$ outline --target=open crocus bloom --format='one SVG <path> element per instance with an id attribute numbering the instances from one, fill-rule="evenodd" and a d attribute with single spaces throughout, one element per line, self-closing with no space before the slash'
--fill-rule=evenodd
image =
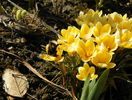
<path id="1" fill-rule="evenodd" d="M 65 43 L 64 45 L 60 45 L 64 48 L 64 52 L 65 51 L 71 56 L 76 52 L 79 45 L 80 38 L 79 40 L 78 36 L 77 38 L 74 38 L 72 43 Z"/>
<path id="2" fill-rule="evenodd" d="M 121 42 L 120 46 L 126 48 L 132 48 L 132 32 L 128 31 L 123 32 L 125 33 L 121 33 L 121 37 L 120 40 L 121 38 Z"/>
<path id="3" fill-rule="evenodd" d="M 100 45 L 103 43 L 103 44 L 108 50 L 109 51 L 114 51 L 118 48 L 118 44 L 116 40 L 115 35 L 111 35 L 107 34 L 107 35 L 100 36 L 100 37 L 96 39 L 97 44 Z"/>
<path id="4" fill-rule="evenodd" d="M 96 37 L 98 37 L 102 35 L 110 34 L 111 30 L 111 26 L 108 24 L 103 25 L 99 22 L 95 25 L 94 29 L 94 33 L 92 34 Z"/>
<path id="5" fill-rule="evenodd" d="M 118 29 L 115 34 L 116 38 L 117 41 L 118 39 L 118 43 L 119 47 L 128 48 L 132 48 L 132 32 L 128 30 L 124 29 L 125 30 L 120 30 Z"/>
<path id="6" fill-rule="evenodd" d="M 99 67 L 104 68 L 111 68 L 115 67 L 115 63 L 111 63 L 113 53 L 111 52 L 109 52 L 105 49 L 101 49 L 103 50 L 97 51 L 95 52 L 93 58 L 92 56 L 92 60 L 91 60 L 93 64 Z"/>
<path id="7" fill-rule="evenodd" d="M 92 65 L 92 67 L 89 67 L 88 63 L 84 63 L 84 65 L 78 68 L 78 72 L 80 72 L 75 76 L 80 80 L 85 81 L 89 74 L 90 76 L 90 78 L 91 80 L 97 78 L 99 76 L 95 74 L 95 69 Z"/>
<path id="8" fill-rule="evenodd" d="M 118 12 L 114 12 L 110 14 L 108 14 L 108 22 L 111 24 L 116 23 L 116 24 L 121 22 L 122 20 L 127 18 L 127 15 L 121 16 L 123 15 L 116 13 Z"/>
<path id="9" fill-rule="evenodd" d="M 127 30 L 131 30 L 132 28 L 132 24 L 131 20 L 126 20 L 122 21 L 120 24 L 119 22 L 118 29 L 122 30 L 126 29 Z"/>
<path id="10" fill-rule="evenodd" d="M 68 38 L 65 36 L 71 35 L 75 36 L 79 33 L 79 29 L 74 26 L 69 26 L 67 30 L 66 29 L 62 29 L 61 32 L 62 37 L 65 37 L 66 40 Z"/>
<path id="11" fill-rule="evenodd" d="M 85 41 L 88 41 L 86 40 L 93 38 L 91 37 L 93 33 L 93 27 L 88 27 L 88 25 L 87 24 L 83 24 L 81 27 L 79 37 Z"/>
<path id="12" fill-rule="evenodd" d="M 85 15 L 83 11 L 80 12 L 78 18 L 77 17 L 76 21 L 79 25 L 88 24 L 86 25 L 91 25 L 92 23 L 92 25 L 99 21 L 100 19 L 101 14 L 102 16 L 102 11 L 95 11 L 91 9 L 89 10 L 88 11 Z"/>
<path id="13" fill-rule="evenodd" d="M 92 40 L 88 40 L 85 42 L 81 40 L 79 41 L 79 45 L 77 49 L 77 52 L 80 56 L 82 60 L 82 61 L 86 62 L 90 60 L 93 54 L 95 49 L 95 45 L 93 41 Z"/>
<path id="14" fill-rule="evenodd" d="M 73 26 L 69 26 L 67 30 L 66 29 L 62 29 L 61 31 L 61 35 L 60 35 L 58 40 L 57 41 L 58 44 L 63 44 L 68 43 L 69 44 L 73 42 L 74 42 L 74 40 L 78 35 L 80 32 L 81 31 L 77 28 Z"/>
<path id="15" fill-rule="evenodd" d="M 66 51 L 69 55 L 73 55 L 75 53 L 78 46 L 79 37 L 80 31 L 80 30 L 75 27 L 70 26 L 70 28 L 69 26 L 67 30 L 64 29 L 61 31 L 61 35 L 57 41 L 57 42 L 61 48 L 62 49 L 64 50 L 62 51 Z"/>

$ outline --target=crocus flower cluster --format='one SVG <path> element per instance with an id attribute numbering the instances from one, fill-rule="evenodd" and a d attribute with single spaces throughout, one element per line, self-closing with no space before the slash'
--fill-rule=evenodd
<path id="1" fill-rule="evenodd" d="M 45 60 L 58 62 L 62 62 L 64 58 L 63 55 L 63 51 L 67 52 L 69 56 L 73 56 L 75 53 L 79 55 L 81 59 L 84 63 L 84 65 L 78 68 L 78 72 L 77 77 L 80 80 L 85 80 L 89 74 L 92 80 L 98 76 L 93 74 L 95 74 L 95 68 L 94 66 L 101 68 L 112 68 L 116 66 L 116 65 L 113 61 L 112 63 L 112 58 L 115 53 L 115 51 L 119 48 L 132 48 L 132 19 L 128 19 L 127 15 L 122 16 L 122 15 L 115 12 L 107 15 L 103 15 L 101 11 L 95 11 L 91 9 L 86 13 L 85 13 L 81 11 L 76 21 L 76 22 L 82 27 L 78 28 L 74 26 L 69 26 L 68 29 L 62 29 L 59 37 L 57 41 L 56 40 L 57 44 L 56 52 L 57 50 L 56 56 L 54 56 L 46 54 L 40 54 L 40 57 Z M 90 64 L 94 65 L 90 67 L 89 64 Z"/>

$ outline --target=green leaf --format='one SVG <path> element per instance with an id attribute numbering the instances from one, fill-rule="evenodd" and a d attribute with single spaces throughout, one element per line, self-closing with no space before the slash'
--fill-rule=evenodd
<path id="1" fill-rule="evenodd" d="M 97 81 L 94 86 L 89 93 L 87 100 L 94 100 L 98 100 L 99 97 L 102 92 L 103 89 L 107 80 L 109 73 L 110 69 L 106 69 L 101 75 Z M 87 99 L 84 99 L 82 100 L 86 100 Z"/>
<path id="2" fill-rule="evenodd" d="M 89 89 L 90 76 L 88 76 L 84 83 L 83 90 L 81 95 L 81 99 L 79 100 L 86 100 L 87 97 L 88 99 L 88 91 L 89 93 L 88 89 L 89 91 L 88 87 Z"/>
<path id="3" fill-rule="evenodd" d="M 93 79 L 89 84 L 89 93 L 91 91 L 95 84 L 96 83 L 96 79 Z"/>

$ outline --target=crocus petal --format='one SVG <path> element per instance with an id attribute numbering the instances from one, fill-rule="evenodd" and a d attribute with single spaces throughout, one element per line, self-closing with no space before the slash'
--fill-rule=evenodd
<path id="1" fill-rule="evenodd" d="M 82 57 L 85 57 L 86 53 L 85 49 L 85 45 L 84 41 L 80 40 L 79 43 L 79 45 L 77 49 L 77 53 Z"/>
<path id="2" fill-rule="evenodd" d="M 92 67 L 90 67 L 89 71 L 90 69 L 90 73 L 91 75 L 95 73 L 95 69 L 92 65 Z"/>
<path id="3" fill-rule="evenodd" d="M 92 34 L 96 37 L 99 37 L 100 35 L 100 31 L 102 27 L 102 25 L 99 21 L 94 28 L 94 33 Z"/>
<path id="4" fill-rule="evenodd" d="M 86 45 L 86 50 L 87 56 L 92 56 L 95 49 L 95 45 L 93 41 L 92 40 L 88 40 L 85 45 Z"/>
<path id="5" fill-rule="evenodd" d="M 104 45 L 108 50 L 109 51 L 113 51 L 117 49 L 118 47 L 118 42 L 116 41 L 116 37 L 113 35 L 103 35 L 105 36 L 100 36 L 100 37 L 96 39 L 96 43 L 97 41 L 98 45 L 101 45 L 102 42 Z"/>
<path id="6" fill-rule="evenodd" d="M 102 35 L 110 34 L 111 30 L 111 28 L 110 24 L 108 24 L 102 25 L 101 22 L 99 22 L 95 25 L 94 29 L 94 33 L 92 34 L 96 37 L 98 37 Z"/>
<path id="7" fill-rule="evenodd" d="M 86 44 L 84 41 L 80 40 L 79 43 L 79 45 L 77 49 L 77 52 L 80 56 L 82 60 L 82 61 L 87 62 L 88 62 L 93 54 L 93 53 L 95 49 L 95 45 L 93 41 L 91 40 L 86 41 Z"/>
<path id="8" fill-rule="evenodd" d="M 80 34 L 80 38 L 84 38 L 85 35 L 88 34 L 89 30 L 89 28 L 87 24 L 83 24 L 81 27 L 81 28 L 80 32 L 81 30 Z"/>
<path id="9" fill-rule="evenodd" d="M 107 68 L 113 68 L 117 65 L 114 63 L 108 63 L 106 67 Z"/>
<path id="10" fill-rule="evenodd" d="M 102 68 L 106 68 L 107 66 L 107 64 L 109 64 L 112 58 L 112 53 L 110 53 L 106 51 L 102 50 L 103 51 L 96 52 L 96 54 L 94 56 L 93 58 L 92 56 L 92 60 L 91 60 L 93 64 L 97 66 Z"/>
<path id="11" fill-rule="evenodd" d="M 96 12 L 92 9 L 90 9 L 87 13 L 87 14 L 94 15 L 95 13 Z"/>
<path id="12" fill-rule="evenodd" d="M 109 34 L 111 31 L 111 26 L 108 24 L 106 24 L 101 28 L 100 32 L 101 36 L 103 34 Z"/>
<path id="13" fill-rule="evenodd" d="M 47 61 L 55 61 L 56 59 L 57 58 L 51 55 L 45 54 L 40 54 L 39 57 Z"/>
<path id="14" fill-rule="evenodd" d="M 78 38 L 74 38 L 72 43 L 68 43 L 66 49 L 65 50 L 69 53 L 67 54 L 71 55 L 76 52 L 78 47 L 79 47 L 79 43 L 80 39 Z"/>
<path id="15" fill-rule="evenodd" d="M 132 48 L 132 32 L 128 31 L 123 31 L 125 32 L 121 31 L 120 34 L 120 39 L 119 46 L 125 48 Z"/>

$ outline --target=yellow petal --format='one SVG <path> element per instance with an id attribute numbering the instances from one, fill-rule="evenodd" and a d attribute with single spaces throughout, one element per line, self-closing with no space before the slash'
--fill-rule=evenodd
<path id="1" fill-rule="evenodd" d="M 39 57 L 45 60 L 50 61 L 55 61 L 56 59 L 57 58 L 51 55 L 45 54 L 40 54 Z"/>
<path id="2" fill-rule="evenodd" d="M 78 74 L 76 76 L 77 79 L 84 81 L 84 77 Z"/>
<path id="3" fill-rule="evenodd" d="M 114 63 L 108 63 L 106 67 L 107 68 L 113 68 L 117 65 Z"/>
<path id="4" fill-rule="evenodd" d="M 79 42 L 79 45 L 77 49 L 77 53 L 82 57 L 85 57 L 86 53 L 85 48 L 85 44 L 81 39 Z"/>
<path id="5" fill-rule="evenodd" d="M 97 41 L 98 45 L 101 45 L 102 42 L 103 44 L 108 50 L 109 51 L 113 51 L 117 49 L 118 48 L 118 44 L 115 38 L 116 38 L 115 35 L 103 35 L 105 36 L 100 36 L 100 37 L 96 39 L 96 43 Z"/>
<path id="6" fill-rule="evenodd" d="M 85 75 L 85 74 L 84 71 L 85 73 L 85 68 L 83 67 L 79 67 L 78 70 L 79 74 Z"/>
<path id="7" fill-rule="evenodd" d="M 90 73 L 91 75 L 95 73 L 95 68 L 94 67 L 90 67 L 89 71 L 90 69 Z"/>
<path id="8" fill-rule="evenodd" d="M 57 53 L 55 53 L 59 56 L 62 56 L 63 50 L 64 50 L 63 45 L 59 45 L 59 47 L 58 45 L 56 49 Z"/>
<path id="9" fill-rule="evenodd" d="M 118 22 L 118 23 L 122 21 L 123 19 L 121 14 L 116 13 L 114 17 L 114 22 Z"/>
<path id="10" fill-rule="evenodd" d="M 79 45 L 77 49 L 77 53 L 80 55 L 81 59 L 85 62 L 89 61 L 91 56 L 92 56 L 95 48 L 94 42 L 91 40 L 86 41 L 86 44 L 84 41 L 80 40 L 79 43 Z"/>
<path id="11" fill-rule="evenodd" d="M 121 37 L 121 42 L 128 42 L 131 38 L 132 40 L 132 33 L 128 31 L 129 32 L 125 32 Z"/>
<path id="12" fill-rule="evenodd" d="M 95 74 L 91 75 L 90 81 L 91 80 L 95 79 L 99 76 L 97 75 L 93 75 Z"/>
<path id="13" fill-rule="evenodd" d="M 123 20 L 122 15 L 117 13 L 118 12 L 114 12 L 114 13 L 109 14 L 113 21 L 113 22 L 118 23 L 122 21 Z"/>
<path id="14" fill-rule="evenodd" d="M 84 63 L 83 66 L 88 72 L 90 66 L 89 65 L 88 63 Z"/>
<path id="15" fill-rule="evenodd" d="M 83 38 L 87 33 L 88 35 L 89 29 L 88 25 L 84 24 L 81 26 L 80 38 Z"/>
<path id="16" fill-rule="evenodd" d="M 111 26 L 109 24 L 105 24 L 101 29 L 100 31 L 100 35 L 107 34 L 109 34 L 111 31 Z"/>
<path id="17" fill-rule="evenodd" d="M 96 12 L 92 9 L 90 9 L 87 13 L 87 14 L 92 15 L 96 14 L 94 13 Z"/>
<path id="18" fill-rule="evenodd" d="M 92 56 L 95 49 L 95 45 L 93 41 L 92 40 L 88 40 L 85 45 L 86 45 L 86 49 L 85 47 L 87 55 L 88 56 Z"/>
<path id="19" fill-rule="evenodd" d="M 99 21 L 94 28 L 94 33 L 92 34 L 96 37 L 100 36 L 100 31 L 102 27 L 102 25 Z"/>
<path id="20" fill-rule="evenodd" d="M 76 52 L 79 46 L 79 43 L 80 39 L 78 38 L 74 38 L 72 43 L 68 43 L 66 49 L 66 50 L 70 55 Z"/>
<path id="21" fill-rule="evenodd" d="M 49 44 L 47 44 L 46 47 L 46 53 L 48 53 L 49 49 Z"/>
<path id="22" fill-rule="evenodd" d="M 64 36 L 67 34 L 67 30 L 66 29 L 62 29 L 61 31 L 61 35 Z"/>
<path id="23" fill-rule="evenodd" d="M 121 21 L 123 22 L 119 23 L 118 28 L 121 29 L 126 29 L 130 30 L 131 28 L 131 23 L 130 25 L 129 21 Z"/>
<path id="24" fill-rule="evenodd" d="M 88 63 L 84 63 L 83 66 L 82 66 L 78 68 L 78 72 L 79 72 L 76 76 L 78 79 L 83 81 L 87 79 L 86 78 L 88 77 L 89 74 L 90 76 L 91 81 L 92 79 L 97 78 L 98 75 L 95 75 L 95 68 L 93 67 L 89 67 Z"/>
<path id="25" fill-rule="evenodd" d="M 105 67 L 106 67 L 109 62 L 110 62 L 112 58 L 112 54 L 106 51 L 102 50 L 103 51 L 95 52 L 97 53 L 93 56 L 95 57 L 92 57 L 92 63 L 97 66 L 100 67 L 104 68 Z"/>
<path id="26" fill-rule="evenodd" d="M 122 33 L 120 44 L 121 47 L 128 48 L 132 48 L 132 33 L 129 31 L 125 31 L 127 32 Z"/>

